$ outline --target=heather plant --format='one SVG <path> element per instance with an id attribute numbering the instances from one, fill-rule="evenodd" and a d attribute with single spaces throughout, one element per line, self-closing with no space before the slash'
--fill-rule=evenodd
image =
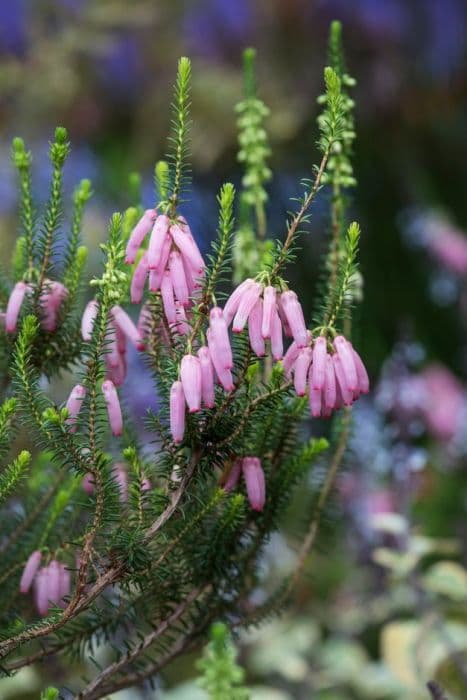
<path id="1" fill-rule="evenodd" d="M 245 53 L 245 98 L 238 107 L 240 154 L 245 169 L 236 223 L 236 191 L 231 183 L 222 184 L 217 199 L 220 217 L 211 252 L 203 257 L 186 217 L 190 183 L 189 147 L 191 63 L 186 57 L 178 62 L 168 154 L 155 168 L 157 198 L 146 211 L 138 200 L 125 213 L 112 215 L 102 252 L 102 273 L 88 283 L 94 297 L 84 306 L 87 250 L 81 245 L 83 211 L 92 193 L 90 181 L 82 181 L 74 192 L 70 231 L 63 224 L 62 174 L 70 148 L 65 128 L 58 128 L 50 147 L 52 174 L 49 200 L 40 212 L 32 197 L 31 156 L 20 138 L 13 141 L 13 161 L 19 173 L 21 228 L 9 276 L 2 274 L 0 297 L 4 309 L 0 357 L 4 398 L 0 411 L 0 450 L 11 459 L 0 475 L 2 514 L 1 632 L 0 655 L 4 675 L 51 658 L 94 658 L 102 644 L 111 654 L 96 662 L 96 672 L 71 690 L 75 698 L 94 700 L 153 678 L 178 656 L 202 643 L 216 620 L 236 629 L 259 623 L 286 605 L 311 549 L 346 448 L 353 402 L 369 390 L 367 371 L 352 344 L 352 308 L 362 294 L 357 262 L 360 227 L 347 221 L 348 195 L 355 183 L 351 163 L 353 124 L 352 80 L 344 71 L 338 22 L 331 27 L 330 65 L 325 68 L 317 146 L 319 159 L 287 219 L 284 237 L 274 242 L 267 235 L 268 140 L 265 130 L 267 110 L 256 93 L 253 50 Z M 258 606 L 249 596 L 258 583 L 261 552 L 273 531 L 280 527 L 297 486 L 304 482 L 319 457 L 326 466 L 314 482 L 296 569 Z M 314 199 L 324 184 L 331 189 L 330 239 L 312 325 L 308 326 L 297 294 L 290 287 L 286 277 L 296 258 Z M 144 434 L 121 398 L 121 387 L 127 382 L 128 344 L 142 354 L 160 407 L 147 411 Z M 206 689 L 218 683 L 215 667 L 233 660 L 216 633 L 203 662 Z M 48 380 L 71 371 L 75 385 L 63 405 L 56 405 L 47 393 Z M 330 439 L 309 437 L 309 418 L 331 418 Z M 23 425 L 28 429 L 29 450 L 16 453 L 16 436 Z M 239 283 L 228 293 L 230 276 Z"/>

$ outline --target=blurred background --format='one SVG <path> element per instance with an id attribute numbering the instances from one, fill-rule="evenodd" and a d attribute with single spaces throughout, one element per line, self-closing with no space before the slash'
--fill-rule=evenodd
<path id="1" fill-rule="evenodd" d="M 192 193 L 184 209 L 201 246 L 206 249 L 215 229 L 217 189 L 224 180 L 240 183 L 234 108 L 242 96 L 241 54 L 245 46 L 257 47 L 258 93 L 271 110 L 267 125 L 273 154 L 269 162 L 275 174 L 269 186 L 268 235 L 276 238 L 284 234 L 286 210 L 317 158 L 315 121 L 330 20 L 342 20 L 348 72 L 357 79 L 355 169 L 359 185 L 352 197 L 351 213 L 362 225 L 361 266 L 365 282 L 355 341 L 372 375 L 374 389 L 369 399 L 357 406 L 350 452 L 324 536 L 297 595 L 296 606 L 286 618 L 239 642 L 241 660 L 256 698 L 339 700 L 367 698 L 429 699 L 426 682 L 435 676 L 453 699 L 467 698 L 467 570 L 466 392 L 467 246 L 467 3 L 462 0 L 199 0 L 189 2 L 166 0 L 20 0 L 0 3 L 0 235 L 3 263 L 9 259 L 17 226 L 15 176 L 9 161 L 10 138 L 21 134 L 34 154 L 35 193 L 38 200 L 46 196 L 48 185 L 47 145 L 56 124 L 67 126 L 74 147 L 65 173 L 68 192 L 81 177 L 91 177 L 95 194 L 86 219 L 85 234 L 89 243 L 103 239 L 107 215 L 130 204 L 129 171 L 142 173 L 144 206 L 153 205 L 153 165 L 164 156 L 172 85 L 179 55 L 188 55 L 193 61 Z M 310 316 L 320 257 L 327 245 L 329 194 L 323 188 L 313 208 L 310 233 L 291 276 Z M 276 535 L 263 565 L 272 578 L 292 568 L 300 530 L 293 518 L 288 536 Z M 190 681 L 166 692 L 166 698 L 198 697 Z M 20 697 L 17 685 L 11 692 L 5 685 L 5 697 Z"/>

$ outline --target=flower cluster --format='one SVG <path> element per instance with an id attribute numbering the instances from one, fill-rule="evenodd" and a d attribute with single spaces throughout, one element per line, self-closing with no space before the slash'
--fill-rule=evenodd
<path id="1" fill-rule="evenodd" d="M 145 237 L 151 232 L 148 247 L 143 253 L 136 267 L 132 278 L 130 294 L 132 303 L 141 303 L 147 278 L 149 282 L 149 291 L 154 292 L 160 291 L 167 322 L 173 327 L 182 326 L 178 329 L 183 335 L 186 331 L 186 309 L 190 308 L 193 296 L 199 288 L 205 271 L 205 264 L 188 224 L 183 217 L 179 217 L 176 222 L 171 222 L 166 214 L 157 214 L 156 210 L 147 210 L 131 233 L 126 250 L 126 264 L 133 264 Z"/>
<path id="2" fill-rule="evenodd" d="M 45 566 L 41 567 L 42 555 L 39 550 L 35 550 L 29 557 L 24 568 L 20 583 L 20 593 L 28 593 L 33 584 L 34 590 L 34 598 L 36 607 L 40 615 L 44 616 L 52 606 L 56 606 L 65 607 L 64 598 L 69 595 L 71 584 L 71 577 L 69 569 L 54 558 Z"/>
<path id="3" fill-rule="evenodd" d="M 351 405 L 363 393 L 369 393 L 369 379 L 362 360 L 349 341 L 342 336 L 336 336 L 328 352 L 328 344 L 325 336 L 320 336 L 313 340 L 310 333 L 307 347 L 301 347 L 294 341 L 289 348 L 284 358 L 283 367 L 287 377 L 293 376 L 295 390 L 298 396 L 305 396 L 308 387 L 310 410 L 313 417 L 330 417 L 333 411 L 342 407 Z"/>
<path id="4" fill-rule="evenodd" d="M 102 383 L 101 389 L 107 409 L 108 418 L 111 431 L 114 436 L 121 436 L 123 429 L 123 420 L 119 398 L 115 384 L 111 380 L 107 379 Z M 77 419 L 87 392 L 85 387 L 77 383 L 70 393 L 65 406 L 68 412 L 66 421 L 69 426 L 70 432 L 75 432 L 77 428 Z"/>
<path id="5" fill-rule="evenodd" d="M 41 318 L 40 322 L 43 329 L 48 332 L 54 332 L 57 328 L 60 309 L 61 305 L 68 295 L 68 291 L 62 283 L 46 279 L 41 292 L 39 301 L 41 310 Z M 26 297 L 34 294 L 35 288 L 33 284 L 29 284 L 23 281 L 16 283 L 10 295 L 5 314 L 5 329 L 7 333 L 15 333 L 17 329 L 18 318 L 23 304 Z"/>

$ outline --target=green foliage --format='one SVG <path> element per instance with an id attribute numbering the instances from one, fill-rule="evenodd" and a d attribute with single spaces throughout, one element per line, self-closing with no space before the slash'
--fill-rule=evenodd
<path id="1" fill-rule="evenodd" d="M 166 157 L 169 164 L 169 177 L 163 177 L 163 185 L 158 177 L 158 188 L 161 193 L 167 189 L 166 181 L 170 182 L 169 189 L 170 193 L 167 199 L 171 215 L 174 216 L 183 191 L 189 186 L 191 179 L 189 164 L 190 147 L 189 142 L 190 112 L 191 61 L 186 57 L 179 58 L 172 110 L 172 130 L 169 139 L 170 150 Z"/>
<path id="2" fill-rule="evenodd" d="M 17 488 L 20 481 L 25 478 L 27 469 L 31 460 L 31 455 L 28 451 L 24 450 L 18 456 L 10 465 L 8 465 L 0 475 L 0 504 L 8 498 Z"/>
<path id="3" fill-rule="evenodd" d="M 250 696 L 248 691 L 244 686 L 244 673 L 242 669 L 236 662 L 236 650 L 230 639 L 228 629 L 225 624 L 219 622 L 212 625 L 210 634 L 211 640 L 204 650 L 203 658 L 197 664 L 199 670 L 203 672 L 203 676 L 198 681 L 200 686 L 206 690 L 211 700 L 247 700 Z"/>
<path id="4" fill-rule="evenodd" d="M 41 700 L 58 700 L 59 696 L 59 692 L 56 688 L 52 687 L 47 687 L 41 694 Z"/>

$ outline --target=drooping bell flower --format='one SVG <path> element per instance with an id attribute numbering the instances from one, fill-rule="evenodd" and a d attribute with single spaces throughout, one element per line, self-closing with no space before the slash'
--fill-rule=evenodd
<path id="1" fill-rule="evenodd" d="M 250 345 L 254 353 L 259 357 L 264 356 L 266 352 L 264 339 L 262 335 L 263 307 L 263 302 L 260 297 L 256 303 L 249 316 L 248 323 L 249 337 Z"/>
<path id="2" fill-rule="evenodd" d="M 307 332 L 302 307 L 295 292 L 289 290 L 281 293 L 281 303 L 284 314 L 286 316 L 290 330 L 295 341 L 299 347 L 305 347 L 307 344 Z"/>
<path id="3" fill-rule="evenodd" d="M 139 249 L 144 239 L 149 233 L 153 227 L 157 216 L 157 213 L 155 209 L 147 209 L 132 231 L 128 240 L 126 248 L 126 252 L 125 263 L 130 264 L 134 263 Z"/>
<path id="4" fill-rule="evenodd" d="M 180 443 L 183 439 L 185 428 L 185 398 L 181 381 L 175 381 L 171 387 L 170 396 L 170 426 L 172 437 L 175 443 Z"/>
<path id="5" fill-rule="evenodd" d="M 123 421 L 121 409 L 117 391 L 114 383 L 110 380 L 105 380 L 102 384 L 102 391 L 107 407 L 108 418 L 111 431 L 114 436 L 121 436 L 123 429 Z"/>
<path id="6" fill-rule="evenodd" d="M 207 408 L 213 408 L 215 404 L 214 377 L 214 372 L 210 354 L 208 347 L 202 346 L 197 353 L 200 365 L 201 373 L 201 388 L 203 405 Z"/>
<path id="7" fill-rule="evenodd" d="M 20 582 L 20 593 L 26 593 L 29 591 L 33 581 L 40 566 L 42 557 L 40 550 L 36 550 L 32 552 L 27 561 L 22 574 Z"/>
<path id="8" fill-rule="evenodd" d="M 144 350 L 145 346 L 141 334 L 127 313 L 118 305 L 114 305 L 111 310 L 111 315 L 116 325 L 137 350 Z"/>
<path id="9" fill-rule="evenodd" d="M 255 511 L 262 511 L 265 505 L 266 491 L 265 478 L 260 459 L 256 457 L 244 457 L 242 461 L 242 470 L 245 481 L 248 499 L 251 506 Z"/>
<path id="10" fill-rule="evenodd" d="M 296 360 L 294 364 L 294 384 L 295 390 L 298 396 L 304 396 L 306 392 L 308 377 L 308 373 L 312 360 L 312 351 L 310 347 L 306 347 L 300 349 Z"/>
<path id="11" fill-rule="evenodd" d="M 89 342 L 91 340 L 93 328 L 98 312 L 98 304 L 96 300 L 92 299 L 87 304 L 83 313 L 81 323 L 81 331 L 82 337 L 85 342 Z"/>
<path id="12" fill-rule="evenodd" d="M 170 219 L 165 215 L 161 214 L 156 219 L 152 230 L 148 248 L 148 264 L 150 270 L 157 270 L 161 265 L 161 258 L 164 245 L 169 234 Z"/>
<path id="13" fill-rule="evenodd" d="M 231 466 L 224 484 L 223 485 L 223 489 L 227 492 L 231 492 L 237 485 L 239 481 L 242 471 L 242 460 L 243 459 L 239 458 L 235 460 Z"/>
<path id="14" fill-rule="evenodd" d="M 237 333 L 242 332 L 248 320 L 248 318 L 260 296 L 262 289 L 261 285 L 255 281 L 252 285 L 248 286 L 240 297 L 236 313 L 233 320 L 232 330 Z"/>
<path id="15" fill-rule="evenodd" d="M 324 385 L 326 373 L 326 366 L 327 348 L 326 337 L 320 336 L 314 341 L 313 352 L 313 363 L 311 377 L 311 385 L 316 389 L 321 390 Z"/>
<path id="16" fill-rule="evenodd" d="M 357 391 L 358 385 L 357 371 L 355 365 L 352 346 L 343 336 L 336 336 L 333 343 L 336 352 L 340 359 L 342 365 L 342 369 L 345 376 L 346 384 L 350 391 L 354 392 Z"/>
<path id="17" fill-rule="evenodd" d="M 44 290 L 41 295 L 40 301 L 43 315 L 41 321 L 41 325 L 46 331 L 51 332 L 55 331 L 57 327 L 60 308 L 61 305 L 68 295 L 68 291 L 64 285 L 57 281 L 50 281 L 50 280 L 45 283 Z"/>
<path id="18" fill-rule="evenodd" d="M 64 597 L 70 594 L 71 578 L 69 570 L 62 564 L 54 559 L 45 567 L 38 570 L 34 579 L 34 596 L 36 607 L 40 615 L 45 616 L 51 607 L 56 606 L 65 607 Z"/>
<path id="19" fill-rule="evenodd" d="M 86 389 L 82 384 L 77 384 L 71 391 L 66 403 L 66 408 L 69 414 L 65 422 L 70 426 L 70 432 L 75 432 L 77 427 L 76 422 L 77 417 L 81 409 L 83 401 L 86 395 Z"/>
<path id="20" fill-rule="evenodd" d="M 224 390 L 229 392 L 234 389 L 234 385 L 231 370 L 225 367 L 226 359 L 224 352 L 222 352 L 213 340 L 211 329 L 208 329 L 206 336 L 207 336 L 208 347 L 213 365 L 218 379 Z"/>
<path id="21" fill-rule="evenodd" d="M 180 377 L 182 384 L 185 397 L 190 413 L 196 412 L 200 410 L 201 404 L 202 380 L 200 363 L 198 358 L 192 355 L 188 354 L 181 359 L 180 373 Z"/>
<path id="22" fill-rule="evenodd" d="M 225 369 L 231 369 L 233 366 L 233 359 L 227 325 L 224 318 L 222 309 L 219 307 L 213 307 L 210 312 L 210 338 L 211 346 L 215 346 L 218 358 L 218 362 L 222 364 Z"/>
<path id="23" fill-rule="evenodd" d="M 14 333 L 17 329 L 17 323 L 22 304 L 23 304 L 24 298 L 28 290 L 28 285 L 24 282 L 17 282 L 15 285 L 10 295 L 6 309 L 5 320 L 5 329 L 7 333 Z"/>

